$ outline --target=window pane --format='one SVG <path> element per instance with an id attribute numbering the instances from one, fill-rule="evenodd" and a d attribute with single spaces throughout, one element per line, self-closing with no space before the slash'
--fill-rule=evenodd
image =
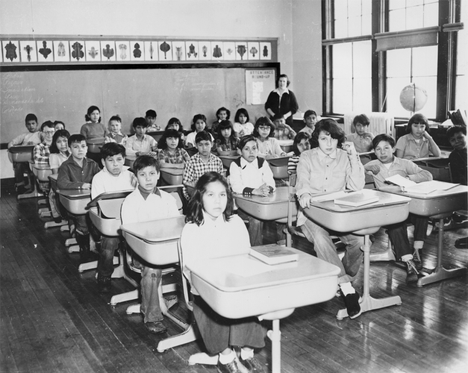
<path id="1" fill-rule="evenodd" d="M 360 16 L 361 14 L 362 9 L 361 8 L 361 1 L 359 0 L 350 0 L 348 3 L 348 16 L 351 17 Z"/>
<path id="2" fill-rule="evenodd" d="M 406 7 L 412 7 L 420 5 L 422 5 L 424 4 L 424 0 L 406 0 Z"/>
<path id="3" fill-rule="evenodd" d="M 416 7 L 410 7 L 406 9 L 406 30 L 408 30 L 425 27 L 424 26 L 423 22 L 424 20 L 424 13 L 423 8 L 422 6 L 418 6 Z"/>
<path id="4" fill-rule="evenodd" d="M 355 78 L 363 78 L 361 77 L 370 78 L 371 76 L 371 41 L 367 41 L 363 42 L 359 42 L 353 43 L 353 74 Z"/>
<path id="5" fill-rule="evenodd" d="M 400 9 L 398 10 L 394 10 L 389 12 L 389 30 L 393 32 L 394 31 L 401 31 L 406 29 L 405 20 L 405 11 L 404 9 Z"/>
<path id="6" fill-rule="evenodd" d="M 406 0 L 389 0 L 389 10 L 400 9 L 405 7 L 406 5 Z"/>
<path id="7" fill-rule="evenodd" d="M 456 94 L 455 102 L 456 106 L 451 109 L 463 109 L 468 110 L 468 31 L 466 27 L 458 32 L 457 49 L 457 61 Z M 464 6 L 461 10 L 461 20 L 465 25 L 468 21 L 468 7 Z"/>
<path id="8" fill-rule="evenodd" d="M 368 113 L 372 112 L 372 105 L 371 82 L 371 78 L 360 78 L 358 79 L 354 79 L 353 86 L 353 104 L 352 111 L 357 112 L 361 112 Z"/>
<path id="9" fill-rule="evenodd" d="M 347 113 L 352 111 L 352 78 L 346 79 L 333 79 L 333 112 L 341 114 Z"/>
<path id="10" fill-rule="evenodd" d="M 349 28 L 348 35 L 349 37 L 358 36 L 362 35 L 361 28 L 361 17 L 359 16 L 349 17 L 348 27 L 349 25 L 348 30 Z"/>
<path id="11" fill-rule="evenodd" d="M 351 64 L 352 58 L 351 50 L 352 44 L 350 43 L 346 43 L 333 46 L 333 78 L 346 78 L 351 79 L 352 75 L 352 62 Z"/>
<path id="12" fill-rule="evenodd" d="M 437 76 L 437 46 L 428 46 L 430 47 L 413 48 L 413 76 Z"/>
<path id="13" fill-rule="evenodd" d="M 387 77 L 410 77 L 411 59 L 411 49 L 398 49 L 396 50 L 387 51 Z"/>
<path id="14" fill-rule="evenodd" d="M 372 21 L 371 14 L 363 14 L 362 19 L 362 35 L 370 35 L 372 32 Z"/>
<path id="15" fill-rule="evenodd" d="M 456 104 L 455 109 L 463 109 L 468 110 L 468 76 L 466 75 L 461 75 L 456 77 Z"/>
<path id="16" fill-rule="evenodd" d="M 437 26 L 439 21 L 438 17 L 439 13 L 438 14 L 439 8 L 437 2 L 426 5 L 424 8 L 424 27 Z"/>

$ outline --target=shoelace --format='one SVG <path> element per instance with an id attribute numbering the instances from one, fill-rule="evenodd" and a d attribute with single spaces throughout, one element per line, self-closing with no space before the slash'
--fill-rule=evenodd
<path id="1" fill-rule="evenodd" d="M 406 262 L 406 263 L 408 267 L 413 269 L 414 270 L 416 274 L 420 274 L 419 273 L 414 264 L 413 260 L 410 260 Z"/>

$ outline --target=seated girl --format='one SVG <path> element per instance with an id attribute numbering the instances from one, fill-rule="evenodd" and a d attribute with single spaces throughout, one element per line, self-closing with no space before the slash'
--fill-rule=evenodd
<path id="1" fill-rule="evenodd" d="M 184 147 L 185 145 L 185 139 L 184 130 L 182 125 L 179 119 L 175 117 L 171 117 L 173 118 L 170 118 L 167 125 L 166 126 L 165 130 L 169 129 L 173 129 L 177 130 L 180 134 L 180 141 Z"/>
<path id="2" fill-rule="evenodd" d="M 399 138 L 396 145 L 396 155 L 397 157 L 411 160 L 421 158 L 425 158 L 430 156 L 439 157 L 441 156 L 441 152 L 439 148 L 428 132 L 429 128 L 428 120 L 423 114 L 415 114 L 410 119 L 407 125 L 406 130 L 407 134 Z"/>
<path id="3" fill-rule="evenodd" d="M 216 116 L 217 120 L 212 123 L 211 126 L 207 126 L 206 130 L 214 135 L 216 135 L 218 131 L 218 127 L 220 122 L 224 120 L 229 120 L 230 118 L 230 110 L 224 107 L 220 107 L 216 112 Z"/>
<path id="4" fill-rule="evenodd" d="M 181 242 L 184 264 L 183 272 L 187 279 L 191 281 L 190 266 L 212 258 L 247 253 L 249 252 L 250 246 L 248 233 L 244 223 L 237 215 L 233 215 L 233 196 L 224 177 L 215 172 L 207 172 L 196 182 L 196 190 L 188 206 L 188 212 L 186 218 L 187 223 L 182 231 Z M 263 348 L 265 344 L 263 328 L 256 317 L 252 317 L 232 320 L 219 315 L 199 296 L 196 288 L 192 284 L 191 291 L 194 297 L 193 308 L 193 313 L 203 341 L 209 355 L 219 355 L 218 369 L 223 372 L 262 372 L 263 368 L 254 355 L 254 348 Z M 240 347 L 240 359 L 238 358 L 234 347 Z"/>
<path id="5" fill-rule="evenodd" d="M 267 161 L 262 158 L 258 157 L 258 141 L 253 135 L 247 135 L 242 138 L 239 143 L 239 148 L 241 152 L 241 157 L 235 160 L 230 164 L 229 175 L 231 187 L 234 193 L 246 195 L 254 195 L 267 196 L 275 190 L 275 183 L 271 169 Z M 252 246 L 263 245 L 263 222 L 239 210 L 239 215 L 249 221 L 249 233 Z"/>
<path id="6" fill-rule="evenodd" d="M 233 155 L 233 153 L 237 154 L 237 147 L 239 140 L 236 135 L 236 134 L 233 130 L 231 121 L 226 120 L 219 122 L 218 129 L 217 138 L 215 141 L 214 150 L 220 155 Z"/>
<path id="7" fill-rule="evenodd" d="M 206 126 L 206 119 L 205 115 L 201 114 L 196 114 L 193 118 L 191 127 L 193 131 L 187 135 L 185 143 L 186 148 L 191 148 L 195 147 L 196 143 L 195 142 L 195 138 L 197 134 L 198 133 L 205 130 Z M 214 139 L 212 135 L 210 134 L 213 144 L 214 140 Z"/>
<path id="8" fill-rule="evenodd" d="M 185 168 L 185 163 L 189 161 L 190 157 L 186 150 L 183 149 L 183 145 L 181 139 L 181 134 L 175 129 L 166 129 L 163 134 L 158 143 L 158 148 L 160 149 L 158 152 L 157 158 L 159 161 L 161 167 L 181 168 Z"/>
<path id="9" fill-rule="evenodd" d="M 299 160 L 301 153 L 311 148 L 310 141 L 310 135 L 306 132 L 299 132 L 295 137 L 293 143 L 293 151 L 294 155 L 288 160 L 288 175 L 296 174 L 296 170 Z"/>
<path id="10" fill-rule="evenodd" d="M 265 117 L 260 117 L 257 121 L 254 128 L 253 136 L 258 139 L 258 156 L 266 158 L 275 158 L 286 155 L 286 151 L 285 153 L 280 146 L 278 140 L 274 136 L 275 131 L 274 126 L 269 119 Z"/>
<path id="11" fill-rule="evenodd" d="M 242 108 L 241 108 L 237 110 L 235 117 L 235 122 L 233 127 L 234 131 L 239 138 L 253 133 L 254 127 L 252 123 L 250 123 L 249 115 L 246 109 Z"/>

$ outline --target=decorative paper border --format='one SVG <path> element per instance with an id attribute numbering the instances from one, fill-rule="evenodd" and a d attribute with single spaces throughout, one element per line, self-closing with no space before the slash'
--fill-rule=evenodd
<path id="1" fill-rule="evenodd" d="M 88 36 L 84 37 L 62 36 L 15 35 L 9 37 L 1 34 L 0 39 L 1 50 L 0 55 L 0 65 L 39 65 L 72 64 L 79 65 L 84 64 L 147 63 L 202 63 L 206 62 L 227 63 L 239 63 L 254 61 L 277 62 L 277 39 L 239 40 L 206 40 L 155 38 L 143 37 L 139 38 L 131 37 L 97 37 Z"/>

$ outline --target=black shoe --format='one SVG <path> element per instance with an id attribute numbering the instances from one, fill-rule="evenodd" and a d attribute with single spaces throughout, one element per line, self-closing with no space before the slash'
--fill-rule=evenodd
<path id="1" fill-rule="evenodd" d="M 254 373 L 257 372 L 261 372 L 261 373 L 265 372 L 262 365 L 261 364 L 255 357 L 252 357 L 252 358 L 244 360 L 241 357 L 240 361 L 249 371 L 250 372 Z"/>
<path id="2" fill-rule="evenodd" d="M 223 364 L 219 362 L 218 361 L 217 367 L 219 372 L 224 373 L 249 373 L 249 370 L 239 361 L 237 357 L 233 360 L 233 361 L 227 364 Z"/>
<path id="3" fill-rule="evenodd" d="M 418 281 L 418 270 L 417 270 L 414 262 L 412 261 L 414 260 L 410 260 L 405 262 L 407 266 L 407 272 L 406 283 L 408 284 L 413 283 Z"/>
<path id="4" fill-rule="evenodd" d="M 354 319 L 361 315 L 362 311 L 361 310 L 359 300 L 360 302 L 360 297 L 359 293 L 355 292 L 356 293 L 347 294 L 344 298 L 345 304 L 347 309 L 348 315 L 350 319 Z"/>
<path id="5" fill-rule="evenodd" d="M 163 323 L 161 322 L 147 322 L 143 325 L 145 325 L 146 329 L 152 333 L 157 334 L 163 333 L 167 331 L 167 329 Z"/>
<path id="6" fill-rule="evenodd" d="M 104 278 L 102 279 L 98 279 L 98 292 L 102 294 L 107 293 L 109 293 L 111 290 L 111 279 L 109 278 Z"/>
<path id="7" fill-rule="evenodd" d="M 464 237 L 464 238 L 457 239 L 455 242 L 455 247 L 459 249 L 468 249 L 468 237 Z"/>
<path id="8" fill-rule="evenodd" d="M 418 271 L 422 270 L 423 268 L 421 257 L 422 250 L 418 250 L 416 249 L 413 253 L 413 263 L 415 267 L 417 270 Z"/>

